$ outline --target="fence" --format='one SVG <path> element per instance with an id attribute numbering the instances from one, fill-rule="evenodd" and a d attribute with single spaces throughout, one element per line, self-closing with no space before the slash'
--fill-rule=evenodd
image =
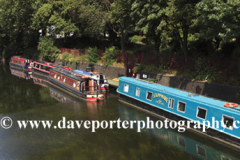
<path id="1" fill-rule="evenodd" d="M 168 54 L 168 55 L 150 53 L 146 54 L 147 53 L 128 54 L 128 52 L 122 53 L 124 52 L 118 51 L 117 50 L 117 54 L 116 58 L 118 63 L 124 63 L 124 65 L 127 69 L 127 70 L 131 69 L 138 64 L 152 65 L 155 67 L 160 68 L 158 67 L 162 66 L 166 67 L 169 70 L 177 70 L 182 72 L 182 74 L 187 71 L 192 71 L 192 72 L 196 71 L 196 65 L 198 61 L 199 58 L 205 63 L 212 68 L 215 68 L 216 72 L 224 79 L 221 80 L 225 81 L 231 77 L 235 77 L 239 74 L 240 70 L 240 66 L 239 61 L 238 59 L 218 58 L 202 57 L 187 57 L 187 65 L 185 62 L 185 57 L 181 55 L 172 55 Z M 64 48 L 60 48 L 60 49 L 62 53 L 66 52 L 70 54 L 75 54 L 75 57 L 79 56 L 83 54 L 87 54 L 87 50 L 70 49 Z M 104 51 L 105 50 L 99 50 L 99 55 L 100 59 L 102 58 Z"/>

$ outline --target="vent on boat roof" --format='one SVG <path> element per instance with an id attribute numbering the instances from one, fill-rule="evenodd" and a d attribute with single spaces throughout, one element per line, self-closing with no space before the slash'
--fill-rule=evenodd
<path id="1" fill-rule="evenodd" d="M 192 97 L 199 96 L 198 94 L 186 92 L 184 91 L 180 91 L 180 93 L 183 93 L 187 95 L 188 96 Z"/>
<path id="2" fill-rule="evenodd" d="M 187 93 L 188 96 L 192 97 L 199 96 L 197 94 L 191 93 Z"/>

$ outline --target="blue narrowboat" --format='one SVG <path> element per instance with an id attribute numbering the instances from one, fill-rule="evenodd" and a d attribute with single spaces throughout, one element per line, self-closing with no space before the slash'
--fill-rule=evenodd
<path id="1" fill-rule="evenodd" d="M 189 157 L 189 159 L 196 159 L 194 158 L 205 160 L 219 159 L 220 160 L 237 160 L 240 155 L 237 147 L 235 148 L 230 147 L 232 146 L 227 146 L 221 143 L 218 143 L 214 142 L 214 145 L 218 145 L 219 148 L 215 149 L 216 148 L 212 145 L 212 141 L 207 137 L 202 137 L 199 133 L 197 137 L 193 135 L 193 136 L 186 137 L 184 132 L 184 134 L 181 134 L 174 130 L 170 129 L 160 128 L 162 129 L 153 128 L 155 129 L 148 129 L 145 125 L 144 132 L 142 133 L 150 135 L 167 143 L 169 148 L 168 149 L 172 148 L 170 146 L 175 147 L 193 156 L 194 157 Z M 144 121 L 146 125 L 147 124 L 146 117 L 143 115 L 133 111 L 124 107 L 119 106 L 118 109 L 120 114 L 120 118 L 126 120 L 139 120 Z M 234 158 L 230 153 L 229 155 L 229 150 L 234 151 Z M 137 129 L 136 123 L 134 127 L 135 128 L 136 127 Z M 159 154 L 161 150 L 161 146 L 159 152 Z M 153 118 L 157 120 L 155 117 Z"/>
<path id="2" fill-rule="evenodd" d="M 199 95 L 193 93 L 187 92 L 153 83 L 138 79 L 131 78 L 127 77 L 119 77 L 119 86 L 117 90 L 119 94 L 119 99 L 121 100 L 137 106 L 143 109 L 157 114 L 166 118 L 178 121 L 181 120 L 187 121 L 192 121 L 190 127 L 198 131 L 203 131 L 203 128 L 195 128 L 193 122 L 197 122 L 200 123 L 201 127 L 205 127 L 207 121 L 211 123 L 209 127 L 204 133 L 215 137 L 219 139 L 225 140 L 229 144 L 233 144 L 240 145 L 240 107 L 235 103 L 230 103 L 214 99 L 209 98 Z"/>
<path id="3" fill-rule="evenodd" d="M 109 84 L 106 78 L 105 79 L 105 75 L 101 73 L 95 72 L 88 72 L 81 70 L 74 70 L 72 71 L 80 75 L 87 76 L 91 77 L 91 78 L 96 80 L 97 81 L 98 89 L 99 90 L 108 90 L 109 88 Z"/>
<path id="4" fill-rule="evenodd" d="M 29 59 L 21 57 L 18 57 L 14 56 L 16 57 L 11 57 L 9 64 L 11 68 L 19 69 L 28 71 L 32 71 L 31 70 L 33 64 L 31 59 Z"/>

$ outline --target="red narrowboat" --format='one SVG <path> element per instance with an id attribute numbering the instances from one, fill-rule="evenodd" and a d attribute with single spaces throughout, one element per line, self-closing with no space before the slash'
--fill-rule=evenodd
<path id="1" fill-rule="evenodd" d="M 33 64 L 31 59 L 24 58 L 22 57 L 23 58 L 17 57 L 11 57 L 9 64 L 11 68 L 22 69 L 22 70 L 31 71 L 32 66 Z"/>
<path id="2" fill-rule="evenodd" d="M 102 90 L 105 91 L 109 90 L 109 84 L 107 79 L 106 79 L 104 74 L 96 72 L 89 72 L 81 70 L 73 70 L 73 72 L 77 73 L 79 75 L 84 76 L 88 76 L 97 81 L 98 89 L 98 90 Z"/>
<path id="3" fill-rule="evenodd" d="M 71 70 L 71 67 L 61 66 L 63 65 L 57 65 L 49 62 L 39 61 L 33 61 L 33 69 L 34 73 L 42 73 L 40 74 L 48 76 L 49 74 L 50 69 L 56 68 L 60 68 L 64 69 Z"/>
<path id="4" fill-rule="evenodd" d="M 58 68 L 54 68 L 50 70 L 49 77 L 49 83 L 55 85 L 57 88 L 67 92 L 78 97 L 79 98 L 84 99 L 88 101 L 93 101 L 104 100 L 104 95 L 102 91 L 97 90 L 97 81 L 93 79 L 92 79 L 88 76 L 79 76 L 75 73 L 67 70 L 65 69 Z"/>
<path id="5" fill-rule="evenodd" d="M 32 76 L 34 84 L 39 85 L 43 87 L 48 87 L 48 79 L 40 76 L 34 75 Z"/>
<path id="6" fill-rule="evenodd" d="M 26 80 L 31 79 L 32 76 L 32 72 L 28 71 L 29 72 L 25 71 L 25 72 L 18 70 L 10 68 L 11 72 L 11 74 L 20 78 L 26 79 L 28 79 Z"/>

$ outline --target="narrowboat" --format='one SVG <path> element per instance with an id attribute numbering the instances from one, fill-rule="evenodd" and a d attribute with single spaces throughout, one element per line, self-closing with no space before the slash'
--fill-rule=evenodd
<path id="1" fill-rule="evenodd" d="M 136 79 L 127 77 L 119 77 L 119 86 L 117 90 L 120 100 L 134 105 L 159 115 L 163 117 L 171 119 L 177 121 L 181 120 L 188 121 L 192 121 L 190 127 L 198 132 L 204 133 L 209 135 L 219 140 L 223 140 L 226 144 L 232 144 L 235 146 L 240 146 L 240 129 L 237 127 L 240 127 L 240 107 L 235 103 L 230 103 L 206 97 L 192 93 L 183 91 L 158 84 L 145 81 L 140 79 Z M 207 121 L 211 123 L 209 127 L 205 132 L 203 128 L 206 124 Z M 194 128 L 194 122 L 199 122 L 202 128 Z"/>
<path id="2" fill-rule="evenodd" d="M 91 77 L 91 78 L 96 80 L 97 81 L 98 89 L 98 90 L 102 90 L 106 91 L 109 90 L 109 84 L 106 78 L 105 79 L 105 75 L 101 73 L 95 72 L 88 72 L 81 70 L 74 70 L 72 71 L 80 75 L 87 76 Z"/>
<path id="3" fill-rule="evenodd" d="M 32 75 L 32 72 L 30 71 L 24 71 L 10 68 L 11 74 L 20 78 L 27 79 L 25 80 L 31 79 Z"/>
<path id="4" fill-rule="evenodd" d="M 26 59 L 28 58 L 13 56 L 15 57 L 11 57 L 9 64 L 11 68 L 19 69 L 27 71 L 31 71 L 31 69 L 33 64 L 31 59 Z"/>
<path id="5" fill-rule="evenodd" d="M 77 100 L 76 100 L 73 98 L 69 96 L 68 96 L 62 92 L 54 88 L 50 87 L 49 88 L 50 92 L 50 96 L 55 99 L 59 102 L 64 103 L 68 103 L 73 104 L 78 103 Z"/>
<path id="6" fill-rule="evenodd" d="M 50 70 L 49 77 L 49 83 L 52 84 L 58 89 L 65 91 L 74 96 L 77 96 L 77 98 L 84 99 L 88 101 L 93 101 L 104 100 L 104 94 L 100 91 L 97 90 L 97 81 L 87 76 L 78 76 L 75 72 L 71 72 L 71 71 L 59 68 L 54 68 Z"/>
<path id="7" fill-rule="evenodd" d="M 44 77 L 36 75 L 34 75 L 32 76 L 34 84 L 44 87 L 46 87 L 47 89 L 48 85 L 48 79 Z"/>
<path id="8" fill-rule="evenodd" d="M 42 75 L 48 76 L 49 74 L 50 69 L 57 68 L 61 68 L 69 70 L 71 70 L 71 67 L 61 66 L 63 65 L 57 65 L 49 62 L 41 61 L 33 61 L 33 68 L 34 74 L 39 73 Z"/>
<path id="9" fill-rule="evenodd" d="M 210 160 L 214 159 L 225 160 L 237 160 L 240 155 L 239 150 L 238 148 L 228 147 L 225 145 L 220 143 L 216 143 L 219 141 L 214 141 L 214 145 L 212 140 L 207 137 L 196 134 L 194 136 L 193 132 L 179 133 L 175 130 L 162 128 L 160 129 L 155 128 L 153 129 L 148 129 L 146 125 L 145 124 L 144 132 L 142 132 L 142 133 L 150 135 L 161 141 L 166 142 L 165 146 L 166 145 L 168 145 L 168 149 L 172 149 L 177 148 L 181 151 L 185 152 L 192 156 L 187 159 L 199 159 Z M 118 109 L 121 120 L 139 120 L 144 121 L 147 125 L 147 121 L 145 116 L 134 111 L 129 109 L 126 107 L 119 106 Z M 155 116 L 150 116 L 151 121 L 155 122 L 159 119 Z M 133 124 L 134 128 L 137 128 L 137 124 Z M 178 157 L 182 160 L 184 158 Z M 217 144 L 218 148 L 215 147 Z"/>

